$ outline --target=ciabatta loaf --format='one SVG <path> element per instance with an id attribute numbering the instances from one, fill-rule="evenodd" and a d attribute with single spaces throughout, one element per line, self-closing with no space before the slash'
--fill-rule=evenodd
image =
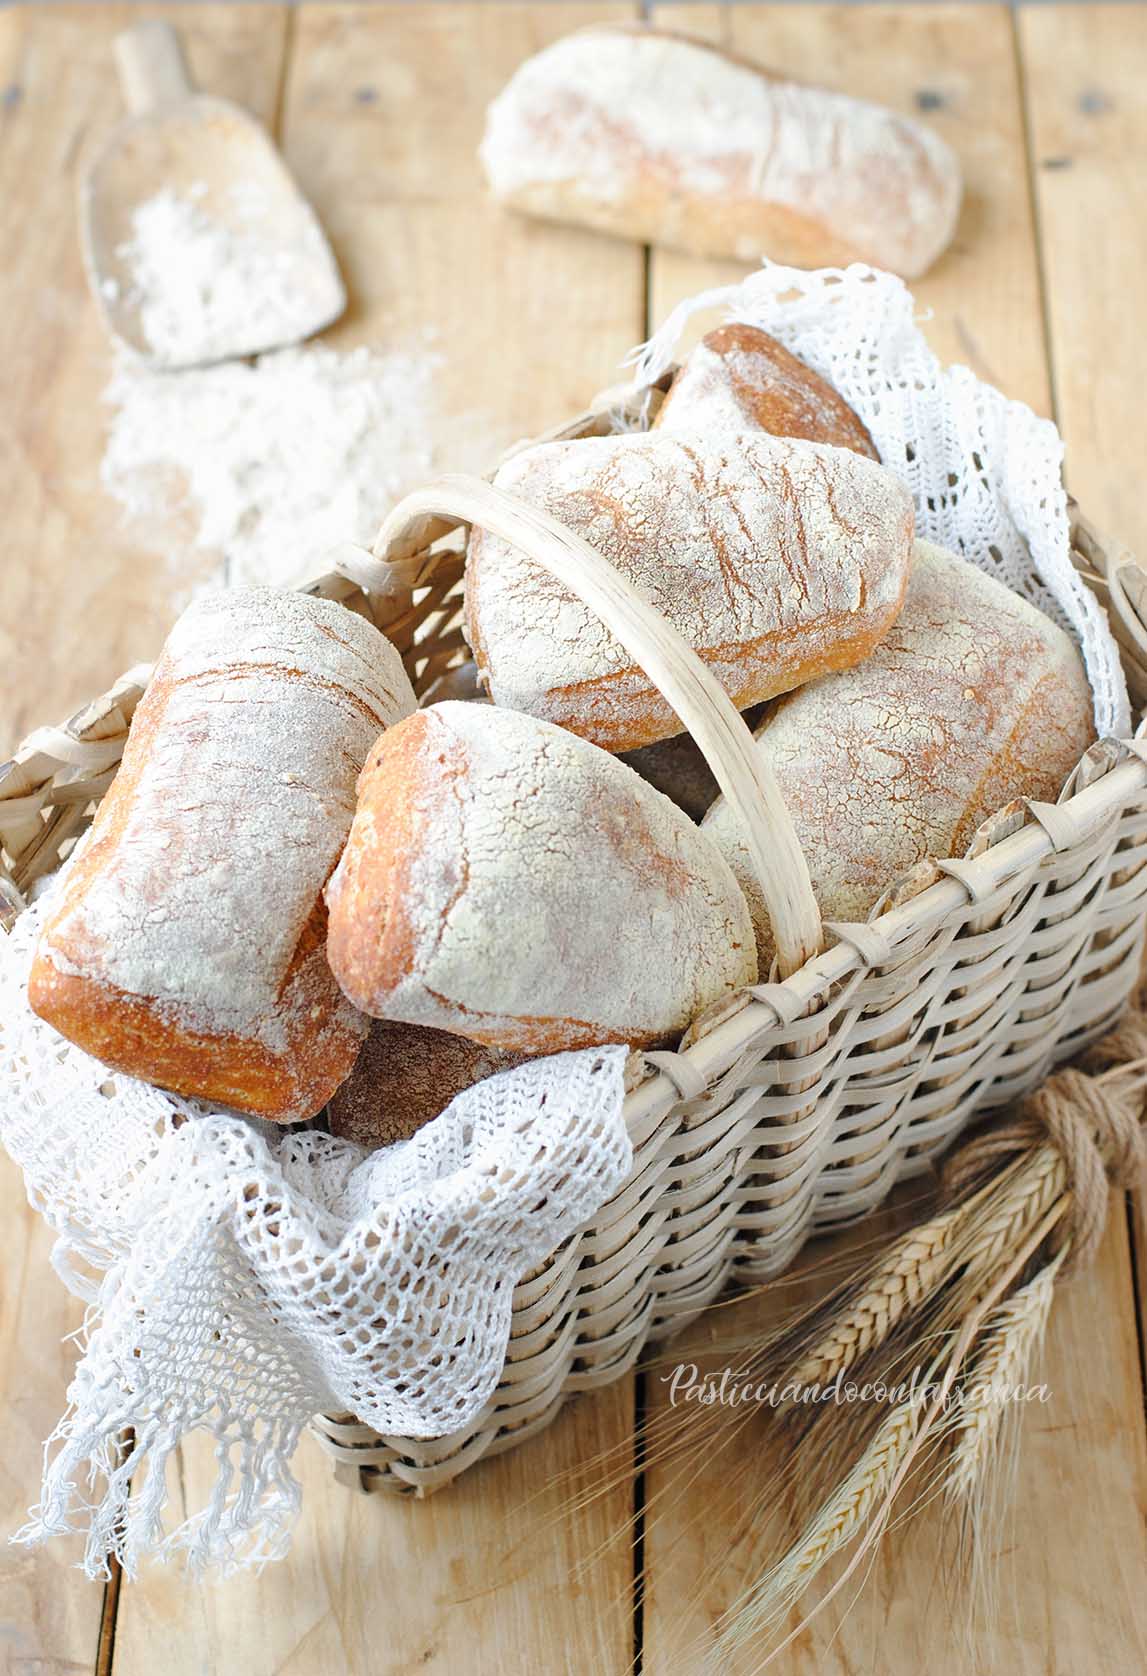
<path id="1" fill-rule="evenodd" d="M 745 323 L 729 322 L 704 336 L 678 371 L 651 428 L 676 435 L 712 437 L 723 433 L 755 430 L 848 448 L 877 461 L 880 457 L 865 425 L 834 388 L 763 330 Z"/>
<path id="2" fill-rule="evenodd" d="M 381 737 L 360 777 L 358 807 L 346 849 L 328 888 L 330 965 L 353 1005 L 375 1016 L 445 1029 L 511 1052 L 538 1054 L 610 1042 L 646 1047 L 679 1035 L 695 1014 L 729 990 L 753 981 L 757 959 L 745 899 L 722 856 L 684 814 L 612 756 L 552 725 L 488 706 L 449 702 L 420 711 Z"/>
<path id="3" fill-rule="evenodd" d="M 886 639 L 859 668 L 810 684 L 775 705 L 755 737 L 776 776 L 805 854 L 821 911 L 828 920 L 861 921 L 886 889 L 918 860 L 963 855 L 981 823 L 1016 797 L 1053 801 L 1093 737 L 1091 696 L 1078 652 L 1067 634 L 1029 603 L 970 563 L 920 541 L 904 610 Z M 726 856 L 750 900 L 763 971 L 772 960 L 773 947 L 767 912 L 727 804 L 717 801 L 702 825 Z"/>
<path id="4" fill-rule="evenodd" d="M 673 33 L 639 27 L 592 27 L 560 40 L 521 65 L 489 110 L 480 156 L 495 196 L 518 210 L 700 255 L 757 261 L 763 256 L 804 267 L 843 266 L 859 259 L 913 278 L 931 265 L 953 236 L 962 192 L 956 155 L 933 130 L 875 104 L 783 79 L 707 44 Z"/>
<path id="5" fill-rule="evenodd" d="M 756 434 L 689 438 L 652 433 L 539 444 L 505 461 L 494 480 L 499 487 L 550 513 L 597 549 L 688 640 L 741 709 L 863 658 L 887 631 L 901 607 L 911 554 L 913 510 L 909 491 L 888 470 L 847 450 Z M 477 529 L 471 535 L 466 574 L 466 633 L 495 703 L 554 722 L 615 752 L 626 751 L 682 731 L 678 717 L 599 619 L 520 550 Z"/>
<path id="6" fill-rule="evenodd" d="M 521 1064 L 523 1056 L 506 1053 L 446 1031 L 375 1019 L 352 1072 L 330 1100 L 328 1111 L 329 1132 L 373 1150 L 409 1137 L 443 1111 L 457 1095 L 499 1071 Z"/>
<path id="7" fill-rule="evenodd" d="M 355 778 L 379 732 L 414 709 L 415 700 L 397 652 L 370 624 L 335 603 L 292 592 L 257 589 L 218 593 L 195 603 L 176 624 L 137 710 L 118 773 L 42 935 L 29 982 L 31 1006 L 66 1037 L 113 1067 L 168 1089 L 286 1122 L 312 1117 L 351 1069 L 368 1026 L 340 993 L 326 963 L 323 887 L 338 858 L 353 818 Z"/>

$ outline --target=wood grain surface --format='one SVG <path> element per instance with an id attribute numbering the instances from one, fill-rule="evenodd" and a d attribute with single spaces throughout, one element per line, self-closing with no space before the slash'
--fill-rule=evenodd
<path id="1" fill-rule="evenodd" d="M 636 17 L 639 6 L 423 0 L 417 5 L 48 6 L 0 12 L 0 181 L 5 259 L 0 265 L 0 744 L 65 713 L 157 646 L 172 613 L 172 573 L 163 552 L 125 531 L 98 481 L 109 352 L 83 284 L 74 219 L 78 173 L 120 115 L 109 42 L 136 15 L 173 17 L 200 84 L 240 100 L 270 123 L 329 231 L 351 291 L 351 307 L 332 344 L 431 342 L 443 356 L 443 407 L 482 414 L 491 453 L 566 414 L 616 375 L 619 358 L 682 295 L 742 272 L 504 216 L 483 195 L 474 154 L 486 103 L 523 57 L 582 22 Z M 769 1464 L 765 1424 L 752 1426 L 676 1497 L 664 1468 L 650 1467 L 638 1488 L 639 1548 L 631 1548 L 629 1484 L 563 1516 L 563 1479 L 581 1481 L 600 1452 L 636 1449 L 667 1403 L 658 1367 L 570 1407 L 552 1429 L 424 1503 L 355 1495 L 335 1483 L 315 1446 L 300 1449 L 305 1508 L 290 1559 L 258 1575 L 205 1586 L 157 1568 L 109 1595 L 72 1569 L 78 1546 L 0 1550 L 0 1670 L 12 1676 L 64 1673 L 403 1676 L 408 1672 L 693 1672 L 707 1631 L 743 1581 L 752 1550 L 729 1540 Z M 1139 393 L 1147 382 L 1147 340 L 1127 313 L 1147 243 L 1139 176 L 1147 137 L 1147 6 L 813 5 L 655 5 L 655 15 L 793 74 L 875 97 L 934 123 L 960 151 L 969 191 L 954 247 L 916 288 L 934 347 L 1058 419 L 1066 438 L 1068 480 L 1096 520 L 1147 553 L 1147 517 L 1139 487 Z M 893 1533 L 847 1614 L 834 1603 L 772 1668 L 779 1672 L 1095 1676 L 1147 1668 L 1147 1439 L 1133 1269 L 1147 1274 L 1147 1225 L 1113 1217 L 1100 1262 L 1057 1303 L 1042 1369 L 1052 1400 L 1026 1419 L 1011 1513 L 999 1530 L 996 1610 L 971 1615 L 941 1520 L 931 1510 Z M 41 1445 L 61 1412 L 80 1314 L 49 1268 L 50 1236 L 26 1206 L 17 1171 L 0 1159 L 8 1254 L 0 1289 L 0 1515 L 10 1533 L 36 1498 Z M 712 1355 L 716 1332 L 757 1330 L 796 1290 L 785 1286 L 706 1318 L 680 1342 L 680 1357 Z M 193 1440 L 172 1472 L 175 1512 L 203 1485 L 211 1453 Z M 844 1263 L 869 1228 L 810 1252 L 810 1261 Z"/>

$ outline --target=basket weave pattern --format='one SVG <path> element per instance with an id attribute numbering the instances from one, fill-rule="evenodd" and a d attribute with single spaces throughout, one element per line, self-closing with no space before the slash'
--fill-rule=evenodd
<path id="1" fill-rule="evenodd" d="M 1014 1098 L 1111 1026 L 1138 977 L 1147 906 L 1147 740 L 1138 738 L 1089 750 L 1056 805 L 1017 803 L 984 825 L 966 859 L 922 865 L 894 887 L 868 925 L 828 925 L 832 945 L 781 983 L 759 983 L 696 1023 L 680 1052 L 646 1054 L 644 1078 L 628 1097 L 625 1115 L 635 1152 L 631 1178 L 593 1220 L 516 1287 L 507 1365 L 490 1403 L 463 1432 L 432 1442 L 380 1437 L 348 1416 L 318 1418 L 314 1426 L 344 1480 L 359 1485 L 426 1494 L 482 1456 L 503 1450 L 548 1425 L 568 1396 L 608 1383 L 631 1367 L 647 1342 L 684 1326 L 734 1278 L 761 1279 L 785 1269 L 810 1233 L 854 1221 L 878 1205 L 897 1181 L 923 1170 L 978 1112 Z M 148 670 L 139 668 L 62 727 L 38 729 L 0 771 L 0 918 L 12 922 L 31 883 L 57 866 L 111 782 Z M 418 693 L 467 654 L 460 630 L 462 557 L 449 521 L 428 521 L 417 539 L 381 558 L 350 547 L 334 555 L 335 570 L 308 588 L 370 618 L 397 644 Z M 1072 530 L 1077 563 L 1111 611 L 1137 708 L 1146 701 L 1142 573 L 1077 517 Z M 573 436 L 604 428 L 596 413 L 551 434 Z"/>

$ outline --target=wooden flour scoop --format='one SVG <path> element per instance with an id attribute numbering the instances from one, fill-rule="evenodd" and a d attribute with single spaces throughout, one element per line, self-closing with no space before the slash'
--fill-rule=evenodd
<path id="1" fill-rule="evenodd" d="M 307 338 L 339 317 L 346 307 L 346 291 L 323 231 L 262 125 L 235 103 L 195 92 L 174 30 L 165 23 L 148 20 L 118 36 L 114 45 L 129 116 L 114 132 L 81 186 L 84 256 L 91 285 L 109 330 L 155 367 L 173 368 L 247 356 Z"/>

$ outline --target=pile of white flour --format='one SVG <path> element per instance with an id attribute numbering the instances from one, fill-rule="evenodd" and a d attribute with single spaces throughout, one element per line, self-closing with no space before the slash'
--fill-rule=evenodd
<path id="1" fill-rule="evenodd" d="M 167 187 L 139 205 L 132 218 L 132 237 L 116 250 L 132 277 L 127 300 L 138 306 L 141 332 L 160 365 L 177 366 L 220 359 L 299 340 L 316 327 L 315 310 L 327 295 L 341 299 L 342 289 L 327 245 L 316 219 L 304 205 L 282 225 L 276 222 L 270 197 L 255 181 L 241 181 L 231 188 L 218 215 L 208 210 L 208 185 L 195 182 L 184 195 Z"/>
<path id="2" fill-rule="evenodd" d="M 382 352 L 361 348 L 342 353 L 319 347 L 286 349 L 247 361 L 176 372 L 151 372 L 135 361 L 121 360 L 104 395 L 112 410 L 101 474 L 104 487 L 122 504 L 125 526 L 141 544 L 168 554 L 174 602 L 182 605 L 204 586 L 264 584 L 288 587 L 322 572 L 325 552 L 344 540 L 369 545 L 384 514 L 399 497 L 442 470 L 487 470 L 499 444 L 488 419 L 474 413 L 447 416 L 436 405 L 436 382 L 442 358 L 425 338 L 405 348 Z"/>

